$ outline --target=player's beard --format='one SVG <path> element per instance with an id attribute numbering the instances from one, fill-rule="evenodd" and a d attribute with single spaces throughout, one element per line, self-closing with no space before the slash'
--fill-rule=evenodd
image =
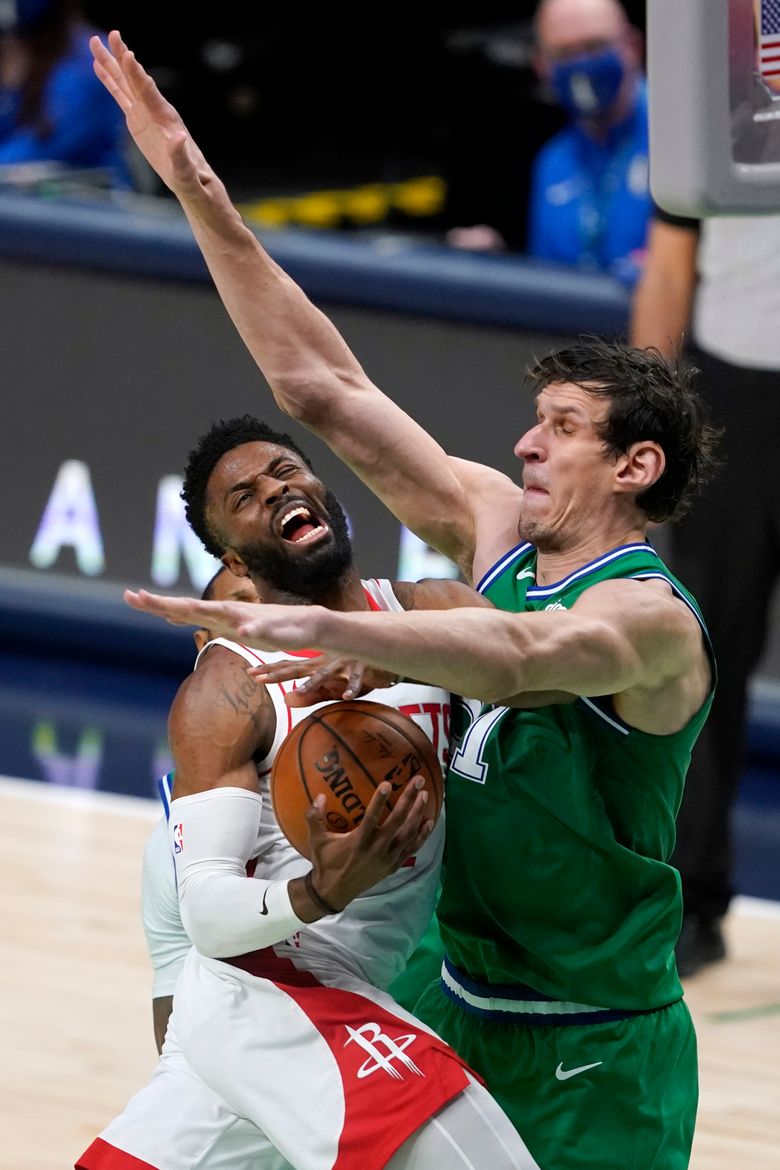
<path id="1" fill-rule="evenodd" d="M 236 548 L 252 575 L 256 575 L 278 591 L 309 601 L 315 601 L 335 584 L 353 564 L 353 554 L 346 515 L 336 496 L 328 489 L 324 500 L 327 520 L 330 530 L 330 539 L 309 549 L 302 555 L 289 555 L 283 546 L 269 547 L 251 546 Z"/>

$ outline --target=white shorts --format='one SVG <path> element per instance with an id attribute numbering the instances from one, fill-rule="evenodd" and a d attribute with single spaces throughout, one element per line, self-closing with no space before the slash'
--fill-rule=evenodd
<path id="1" fill-rule="evenodd" d="M 301 972 L 269 950 L 253 955 L 252 971 L 263 970 L 265 977 L 200 956 L 193 948 L 177 983 L 172 1020 L 155 1077 L 78 1161 L 77 1170 L 192 1170 L 194 1166 L 235 1170 L 278 1170 L 288 1162 L 298 1170 L 381 1170 L 411 1134 L 468 1086 L 468 1069 L 450 1047 L 384 993 L 342 971 Z M 256 955 L 268 956 L 258 967 Z"/>
<path id="2" fill-rule="evenodd" d="M 226 1102 L 194 1073 L 178 1047 L 174 1030 L 169 1027 L 166 1039 L 165 1054 L 148 1084 L 131 1099 L 123 1113 L 108 1126 L 75 1164 L 89 1170 L 191 1170 L 203 1168 L 210 1170 L 291 1170 L 290 1165 L 256 1126 L 230 1109 Z"/>

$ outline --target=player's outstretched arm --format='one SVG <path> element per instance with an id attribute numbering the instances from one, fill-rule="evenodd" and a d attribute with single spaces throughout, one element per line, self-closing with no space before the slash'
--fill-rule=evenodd
<path id="1" fill-rule="evenodd" d="M 318 606 L 259 606 L 237 602 L 209 602 L 126 593 L 129 604 L 177 623 L 200 624 L 260 649 L 313 647 L 326 652 L 352 656 L 373 666 L 491 702 L 523 707 L 528 692 L 562 692 L 578 695 L 613 695 L 619 714 L 630 724 L 651 733 L 668 734 L 680 729 L 703 703 L 710 685 L 710 669 L 701 628 L 689 608 L 674 596 L 666 583 L 620 580 L 592 586 L 570 610 L 515 614 L 480 608 L 404 613 L 336 613 Z"/>
<path id="2" fill-rule="evenodd" d="M 152 167 L 178 198 L 189 221 L 227 311 L 268 382 L 281 409 L 320 435 L 410 529 L 470 571 L 475 534 L 469 499 L 450 460 L 437 442 L 373 385 L 335 327 L 276 264 L 241 220 L 220 180 L 204 158 L 175 108 L 167 102 L 116 31 L 110 33 L 108 49 L 95 37 L 91 43 L 97 75 L 123 110 L 131 135 Z"/>

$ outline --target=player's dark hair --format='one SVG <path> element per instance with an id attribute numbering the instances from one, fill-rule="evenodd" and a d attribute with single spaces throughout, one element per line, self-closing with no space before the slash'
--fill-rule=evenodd
<path id="1" fill-rule="evenodd" d="M 209 524 L 206 515 L 206 496 L 208 481 L 216 465 L 224 454 L 243 444 L 258 441 L 270 443 L 287 448 L 300 457 L 309 469 L 313 470 L 311 462 L 290 435 L 274 430 L 250 415 L 215 422 L 200 438 L 195 447 L 189 454 L 185 468 L 183 486 L 180 494 L 185 503 L 185 515 L 192 529 L 201 540 L 208 552 L 217 557 L 221 557 L 225 550 L 222 540 Z"/>
<path id="2" fill-rule="evenodd" d="M 231 571 L 225 566 L 220 567 L 208 582 L 202 592 L 200 599 L 206 601 L 213 600 L 217 581 L 221 578 L 222 575 Z"/>
<path id="3" fill-rule="evenodd" d="M 656 348 L 640 349 L 595 338 L 584 338 L 537 361 L 528 372 L 528 381 L 535 395 L 549 385 L 572 382 L 590 394 L 610 399 L 609 414 L 597 428 L 609 456 L 616 459 L 638 441 L 655 441 L 665 454 L 665 469 L 657 481 L 635 499 L 651 521 L 677 520 L 689 510 L 694 498 L 718 466 L 717 446 L 721 431 L 708 423 L 704 403 L 695 386 L 698 370 L 669 362 Z"/>

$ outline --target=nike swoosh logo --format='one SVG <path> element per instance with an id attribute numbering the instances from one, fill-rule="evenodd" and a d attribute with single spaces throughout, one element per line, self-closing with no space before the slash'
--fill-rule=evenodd
<path id="1" fill-rule="evenodd" d="M 555 1072 L 556 1079 L 563 1081 L 593 1068 L 597 1067 L 604 1062 L 599 1061 L 593 1063 L 567 1070 L 563 1069 L 562 1063 L 559 1064 Z"/>
<path id="2" fill-rule="evenodd" d="M 516 575 L 516 579 L 520 580 L 528 578 L 535 578 L 535 570 L 522 570 Z"/>
<path id="3" fill-rule="evenodd" d="M 267 886 L 263 891 L 262 904 L 262 909 L 258 912 L 262 915 L 267 915 L 269 911 L 266 902 L 267 890 Z"/>

